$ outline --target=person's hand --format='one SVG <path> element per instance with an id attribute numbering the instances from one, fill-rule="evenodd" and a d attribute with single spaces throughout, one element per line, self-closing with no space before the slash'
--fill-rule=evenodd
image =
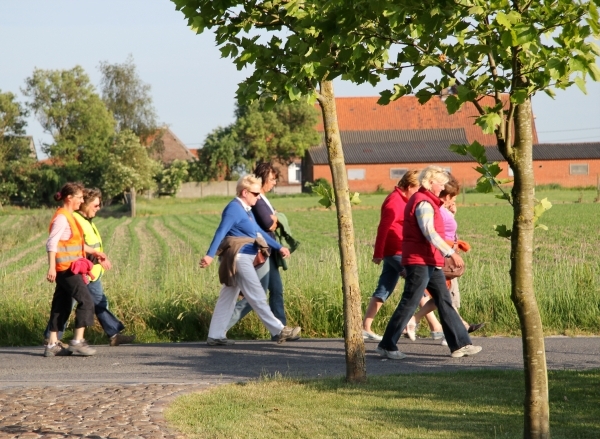
<path id="1" fill-rule="evenodd" d="M 200 262 L 200 266 L 201 268 L 205 268 L 209 266 L 212 263 L 213 259 L 213 258 L 207 255 L 203 257 Z"/>
<path id="2" fill-rule="evenodd" d="M 280 250 L 280 254 L 281 254 L 283 258 L 288 258 L 290 255 L 291 254 L 289 249 L 285 247 L 282 247 Z"/>
<path id="3" fill-rule="evenodd" d="M 100 263 L 107 260 L 107 257 L 105 253 L 98 251 L 93 254 L 93 256 L 95 256 L 97 258 Z"/>
<path id="4" fill-rule="evenodd" d="M 381 258 L 374 258 L 376 257 L 372 258 L 372 262 L 378 265 L 382 262 L 383 259 Z"/>
<path id="5" fill-rule="evenodd" d="M 277 227 L 278 225 L 278 221 L 276 215 L 270 215 L 271 218 L 273 222 L 272 226 L 269 229 L 270 232 L 274 231 Z"/>
<path id="6" fill-rule="evenodd" d="M 103 259 L 105 260 L 99 260 L 99 264 L 101 265 L 104 270 L 110 270 L 112 267 L 112 265 L 108 258 Z"/>
<path id="7" fill-rule="evenodd" d="M 48 282 L 52 283 L 55 281 L 56 277 L 56 269 L 51 267 L 48 270 L 46 279 L 47 279 Z"/>
<path id="8" fill-rule="evenodd" d="M 454 264 L 457 268 L 461 268 L 464 266 L 464 262 L 462 258 L 459 254 L 455 252 L 450 256 L 454 263 Z"/>
<path id="9" fill-rule="evenodd" d="M 456 203 L 453 201 L 449 203 L 448 204 L 446 207 L 452 214 L 456 214 L 457 208 Z"/>

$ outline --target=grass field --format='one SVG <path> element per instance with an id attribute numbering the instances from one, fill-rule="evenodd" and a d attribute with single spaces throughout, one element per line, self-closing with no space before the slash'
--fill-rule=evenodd
<path id="1" fill-rule="evenodd" d="M 228 198 L 216 197 L 199 200 L 162 199 L 158 200 L 140 200 L 137 219 L 126 218 L 113 206 L 104 210 L 96 222 L 103 236 L 106 251 L 115 268 L 105 274 L 103 281 L 113 311 L 142 342 L 204 340 L 219 287 L 216 264 L 205 271 L 198 268 L 198 261 L 208 247 Z M 596 191 L 538 190 L 538 198 L 547 197 L 556 204 L 542 219 L 549 231 L 536 231 L 534 258 L 535 285 L 546 334 L 600 334 L 600 253 L 598 249 L 599 205 L 591 202 L 596 195 Z M 292 256 L 289 270 L 283 273 L 288 321 L 303 326 L 303 334 L 312 337 L 340 337 L 342 332 L 342 302 L 335 212 L 319 208 L 316 196 L 271 196 L 274 205 L 288 216 L 295 236 L 303 243 Z M 0 216 L 0 345 L 34 345 L 42 342 L 41 333 L 47 322 L 53 287 L 45 281 L 47 262 L 44 244 L 51 210 L 23 211 L 5 208 Z M 468 268 L 461 280 L 462 314 L 467 321 L 488 321 L 483 334 L 516 335 L 520 333 L 518 320 L 510 299 L 509 264 L 509 241 L 495 236 L 492 225 L 511 222 L 511 207 L 489 195 L 467 194 L 457 216 L 460 237 L 470 243 L 473 249 L 465 257 Z M 362 203 L 353 210 L 361 290 L 366 305 L 376 284 L 380 268 L 370 262 L 383 194 L 362 195 Z M 268 333 L 252 313 L 228 333 L 231 338 L 263 338 Z M 381 333 L 400 296 L 398 289 L 377 317 L 373 328 Z M 87 335 L 92 342 L 105 342 L 99 325 Z"/>
<path id="2" fill-rule="evenodd" d="M 168 421 L 188 438 L 245 438 L 278 439 L 283 437 L 306 438 L 372 438 L 449 439 L 514 438 L 523 437 L 523 418 L 524 380 L 522 371 L 472 371 L 456 373 L 414 374 L 372 377 L 365 384 L 347 384 L 342 379 L 302 380 L 280 378 L 220 386 L 203 392 L 185 395 L 177 399 L 165 412 Z M 591 439 L 600 437 L 600 420 L 597 415 L 597 407 L 600 396 L 600 370 L 582 372 L 566 371 L 549 371 L 550 426 L 553 439 Z"/>

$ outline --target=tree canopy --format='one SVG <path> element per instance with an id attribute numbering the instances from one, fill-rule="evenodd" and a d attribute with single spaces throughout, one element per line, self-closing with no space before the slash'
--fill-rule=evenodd
<path id="1" fill-rule="evenodd" d="M 203 146 L 198 152 L 199 156 L 191 171 L 191 177 L 199 181 L 223 178 L 229 180 L 243 172 L 252 169 L 257 162 L 276 161 L 284 163 L 296 157 L 302 157 L 307 149 L 318 144 L 321 139 L 315 128 L 318 120 L 318 112 L 306 102 L 278 103 L 269 110 L 265 109 L 262 101 L 236 106 L 236 122 L 226 127 L 220 127 L 212 131 L 205 140 Z"/>
<path id="2" fill-rule="evenodd" d="M 132 56 L 130 54 L 125 62 L 111 64 L 105 61 L 100 63 L 99 68 L 102 75 L 100 85 L 102 100 L 115 119 L 117 131 L 130 130 L 143 139 L 148 136 L 155 133 L 157 126 L 156 113 L 150 92 L 151 86 L 142 82 Z"/>

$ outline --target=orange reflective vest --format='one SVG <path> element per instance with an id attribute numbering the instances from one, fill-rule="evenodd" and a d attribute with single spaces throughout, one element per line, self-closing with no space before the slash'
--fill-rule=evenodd
<path id="1" fill-rule="evenodd" d="M 50 231 L 52 228 L 52 224 L 57 216 L 61 214 L 67 218 L 72 234 L 68 240 L 60 240 L 58 243 L 56 255 L 56 268 L 57 272 L 65 271 L 69 269 L 72 262 L 80 258 L 85 258 L 84 243 L 84 236 L 82 228 L 69 211 L 63 208 L 58 208 L 51 221 L 49 229 Z"/>

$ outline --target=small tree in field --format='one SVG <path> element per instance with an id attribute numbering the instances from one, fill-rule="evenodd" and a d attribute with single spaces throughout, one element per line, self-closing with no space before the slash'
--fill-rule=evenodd
<path id="1" fill-rule="evenodd" d="M 133 131 L 125 130 L 117 134 L 114 141 L 109 150 L 103 188 L 107 198 L 112 198 L 129 190 L 130 196 L 131 217 L 136 217 L 136 195 L 137 191 L 153 189 L 156 185 L 154 178 L 161 170 L 161 165 L 149 157 L 147 148 L 141 145 L 138 136 Z"/>
<path id="2" fill-rule="evenodd" d="M 600 80 L 596 59 L 600 51 L 589 39 L 599 36 L 597 1 L 542 0 L 426 0 L 418 2 L 403 0 L 393 2 L 358 0 L 349 8 L 345 2 L 338 2 L 338 22 L 348 31 L 377 37 L 400 49 L 397 58 L 380 71 L 389 78 L 398 78 L 405 69 L 410 69 L 404 80 L 382 94 L 380 102 L 385 104 L 408 93 L 415 93 L 423 104 L 449 87 L 454 91 L 445 101 L 449 112 L 454 113 L 467 103 L 476 107 L 480 115 L 475 121 L 484 132 L 496 134 L 498 148 L 514 172 L 514 183 L 511 194 L 500 195 L 512 204 L 514 211 L 512 228 L 497 226 L 498 233 L 511 239 L 511 278 L 512 298 L 521 322 L 526 388 L 524 438 L 550 438 L 547 374 L 543 330 L 533 287 L 533 233 L 538 218 L 550 205 L 546 202 L 536 202 L 534 195 L 535 184 L 532 162 L 532 120 L 531 97 L 541 90 L 553 97 L 553 89 L 564 89 L 574 84 L 585 92 L 585 78 Z M 479 171 L 484 175 L 478 186 L 487 192 L 500 182 L 497 177 L 501 171 L 497 164 L 487 162 L 484 148 L 477 143 L 454 147 L 457 152 L 472 155 L 480 162 Z M 434 68 L 441 77 L 436 81 L 425 82 L 425 72 Z"/>
<path id="3" fill-rule="evenodd" d="M 366 370 L 361 325 L 361 301 L 354 241 L 354 234 L 349 189 L 336 112 L 332 80 L 344 74 L 355 82 L 378 81 L 378 76 L 369 71 L 385 52 L 379 49 L 380 39 L 343 36 L 332 32 L 330 37 L 325 37 L 324 30 L 336 28 L 336 17 L 329 12 L 331 2 L 323 1 L 274 0 L 252 2 L 219 0 L 172 0 L 186 17 L 190 26 L 199 32 L 214 28 L 217 42 L 224 57 L 231 57 L 239 70 L 250 65 L 255 71 L 238 87 L 237 98 L 244 105 L 261 97 L 267 109 L 277 102 L 305 99 L 310 103 L 319 102 L 322 112 L 329 162 L 332 175 L 337 210 L 343 296 L 346 358 L 346 378 L 350 381 L 365 380 Z"/>

